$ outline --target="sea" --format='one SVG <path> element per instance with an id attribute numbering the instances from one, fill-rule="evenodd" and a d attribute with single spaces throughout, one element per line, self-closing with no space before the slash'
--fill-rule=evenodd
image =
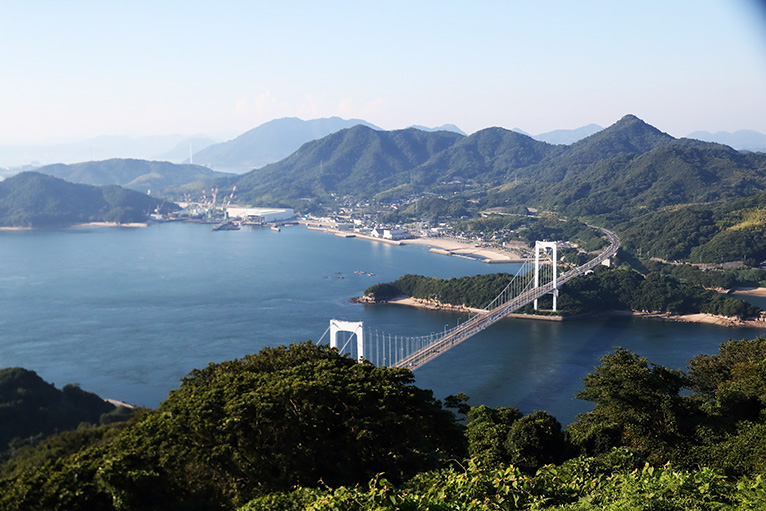
<path id="1" fill-rule="evenodd" d="M 0 367 L 25 367 L 58 387 L 72 383 L 101 396 L 151 408 L 157 407 L 191 370 L 213 363 L 239 358 L 267 347 L 307 341 L 328 342 L 329 320 L 362 321 L 366 327 L 399 336 L 422 335 L 452 327 L 466 315 L 394 305 L 364 305 L 349 302 L 373 284 L 392 281 L 406 273 L 445 278 L 499 272 L 516 272 L 514 264 L 486 264 L 477 260 L 433 254 L 423 245 L 398 246 L 309 230 L 302 226 L 283 227 L 279 233 L 263 227 L 245 227 L 238 231 L 213 231 L 209 224 L 167 223 L 141 227 L 96 227 L 0 232 Z M 469 396 L 468 404 L 516 407 L 524 413 L 546 409 L 565 425 L 593 406 L 574 397 L 583 387 L 583 378 L 599 364 L 599 359 L 618 347 L 629 348 L 652 363 L 682 370 L 696 353 L 715 353 L 722 342 L 765 335 L 764 331 L 626 317 L 555 322 L 524 319 L 505 319 L 415 371 L 415 385 L 432 390 L 438 399 L 461 392 Z"/>

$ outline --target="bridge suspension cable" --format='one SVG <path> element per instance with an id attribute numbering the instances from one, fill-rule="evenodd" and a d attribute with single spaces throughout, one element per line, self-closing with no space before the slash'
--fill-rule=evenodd
<path id="1" fill-rule="evenodd" d="M 405 367 L 414 370 L 455 346 L 530 303 L 534 303 L 537 310 L 537 299 L 552 292 L 554 299 L 554 311 L 559 287 L 573 278 L 583 275 L 616 254 L 620 245 L 619 239 L 613 232 L 600 228 L 609 243 L 608 247 L 588 262 L 558 276 L 557 271 L 556 244 L 537 242 L 535 259 L 527 260 L 505 287 L 483 310 L 471 314 L 467 320 L 451 328 L 421 336 L 403 336 L 371 330 L 364 330 L 361 322 L 355 323 L 331 320 L 330 345 L 344 350 L 349 345 L 352 336 L 356 335 L 358 341 L 351 345 L 351 354 L 360 360 L 365 359 L 378 366 Z M 539 257 L 538 248 L 553 250 L 548 263 Z M 344 333 L 349 335 L 342 346 L 338 335 Z"/>

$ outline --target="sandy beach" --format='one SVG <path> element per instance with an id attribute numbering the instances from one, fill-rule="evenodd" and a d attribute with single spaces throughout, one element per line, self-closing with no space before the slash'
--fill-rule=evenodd
<path id="1" fill-rule="evenodd" d="M 521 258 L 520 254 L 516 252 L 509 252 L 494 248 L 482 247 L 474 243 L 470 243 L 452 239 L 434 238 L 414 238 L 410 239 L 402 240 L 402 244 L 412 244 L 425 245 L 432 248 L 432 252 L 444 255 L 451 255 L 468 256 L 482 260 L 491 263 L 506 263 L 519 262 Z"/>
<path id="2" fill-rule="evenodd" d="M 761 297 L 766 297 L 766 288 L 760 287 L 756 287 L 752 288 L 735 288 L 730 291 L 733 294 L 738 294 L 754 296 Z"/>
<path id="3" fill-rule="evenodd" d="M 420 308 L 432 310 L 441 310 L 457 312 L 468 312 L 475 313 L 484 312 L 483 309 L 476 309 L 460 305 L 444 304 L 434 300 L 424 300 L 403 296 L 384 302 L 390 304 L 410 306 Z"/>
<path id="4" fill-rule="evenodd" d="M 432 252 L 447 255 L 451 255 L 468 256 L 479 259 L 489 263 L 507 263 L 520 262 L 524 261 L 518 252 L 505 251 L 500 249 L 487 247 L 482 247 L 474 243 L 464 242 L 459 240 L 438 238 L 414 238 L 410 239 L 401 240 L 402 244 L 413 244 L 424 245 L 432 247 Z"/>
<path id="5" fill-rule="evenodd" d="M 338 231 L 335 226 L 327 223 L 316 224 L 303 221 L 298 221 L 310 230 L 322 231 L 345 237 L 350 237 L 396 245 L 423 245 L 431 247 L 431 252 L 443 255 L 451 255 L 475 258 L 486 263 L 512 263 L 525 261 L 518 252 L 503 250 L 496 248 L 482 247 L 477 244 L 454 239 L 434 238 L 414 238 L 398 240 L 390 240 L 379 238 L 350 231 Z"/>
<path id="6" fill-rule="evenodd" d="M 696 323 L 702 323 L 728 327 L 749 328 L 758 328 L 762 329 L 766 328 L 766 321 L 760 320 L 740 320 L 740 319 L 704 313 L 681 315 L 666 313 L 650 313 L 634 312 L 633 315 L 637 317 L 654 318 L 669 321 Z"/>

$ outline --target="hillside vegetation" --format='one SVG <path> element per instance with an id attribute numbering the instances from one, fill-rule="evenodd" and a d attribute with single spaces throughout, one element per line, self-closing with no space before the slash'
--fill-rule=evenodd
<path id="1" fill-rule="evenodd" d="M 395 210 L 382 221 L 412 221 L 430 215 L 431 201 L 438 199 L 449 201 L 450 216 L 457 218 L 493 207 L 515 212 L 528 207 L 553 211 L 570 218 L 578 218 L 615 230 L 631 249 L 643 256 L 711 262 L 766 259 L 766 244 L 759 232 L 763 217 L 751 209 L 764 207 L 761 193 L 766 191 L 766 153 L 742 153 L 721 144 L 674 138 L 630 114 L 611 126 L 569 145 L 552 145 L 503 128 L 488 128 L 466 136 L 445 132 L 428 133 L 416 130 L 376 131 L 359 125 L 306 144 L 285 159 L 240 177 L 238 191 L 240 199 L 254 204 L 289 205 L 305 211 L 332 207 L 340 197 L 348 201 L 388 201 L 422 197 L 417 206 L 406 206 L 407 211 Z M 221 186 L 232 186 L 233 180 L 220 181 Z M 740 217 L 736 223 L 728 217 Z"/>
<path id="2" fill-rule="evenodd" d="M 35 448 L 22 449 L 0 468 L 0 508 L 8 510 L 74 510 L 225 509 L 260 510 L 341 509 L 618 510 L 671 509 L 760 509 L 766 497 L 766 451 L 764 445 L 766 398 L 766 339 L 724 342 L 716 355 L 696 355 L 685 372 L 656 365 L 630 351 L 619 348 L 603 357 L 576 397 L 594 403 L 594 408 L 565 428 L 544 410 L 525 414 L 514 408 L 469 407 L 461 394 L 444 400 L 462 419 L 443 409 L 430 392 L 414 387 L 412 373 L 405 369 L 376 368 L 310 342 L 262 350 L 259 354 L 193 371 L 156 411 L 145 410 L 127 423 L 85 428 L 51 437 Z"/>
<path id="3" fill-rule="evenodd" d="M 621 268 L 612 270 L 600 267 L 594 273 L 571 280 L 560 289 L 557 307 L 560 314 L 567 315 L 620 310 L 626 310 L 681 314 L 707 313 L 729 317 L 749 318 L 758 317 L 760 309 L 742 300 L 723 295 L 693 283 L 683 282 L 670 275 L 659 272 L 649 273 L 645 276 L 633 270 Z M 441 279 L 416 275 L 405 275 L 393 282 L 373 285 L 364 291 L 364 295 L 377 301 L 385 301 L 401 295 L 451 305 L 475 308 L 485 308 L 499 294 L 515 276 L 511 274 L 499 273 L 446 279 Z M 540 299 L 540 307 L 546 309 L 552 307 L 550 295 Z M 526 313 L 534 313 L 532 304 L 521 310 Z M 518 277 L 525 283 L 533 276 Z"/>
<path id="4" fill-rule="evenodd" d="M 113 222 L 120 223 L 143 222 L 147 220 L 149 214 L 159 208 L 164 211 L 177 209 L 177 206 L 119 186 L 93 186 L 70 183 L 63 180 L 35 172 L 24 172 L 0 182 L 0 226 L 15 227 L 57 227 L 90 222 Z"/>
<path id="5" fill-rule="evenodd" d="M 59 164 L 49 165 L 39 168 L 37 172 L 53 176 L 70 182 L 100 186 L 105 185 L 119 185 L 145 194 L 151 189 L 152 194 L 161 196 L 170 190 L 194 187 L 201 189 L 203 185 L 231 174 L 213 171 L 200 165 L 176 164 L 164 161 L 153 161 L 134 159 L 110 159 L 101 161 L 94 161 L 71 164 Z"/>
<path id="6" fill-rule="evenodd" d="M 37 443 L 43 438 L 59 431 L 77 428 L 81 424 L 99 424 L 119 417 L 121 412 L 115 413 L 116 407 L 94 394 L 82 390 L 76 385 L 70 384 L 65 386 L 60 390 L 45 381 L 34 372 L 21 368 L 0 369 L 0 460 L 4 459 L 12 452 L 26 445 Z"/>

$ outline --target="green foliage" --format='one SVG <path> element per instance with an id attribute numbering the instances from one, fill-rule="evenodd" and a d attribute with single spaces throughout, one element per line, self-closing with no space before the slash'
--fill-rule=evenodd
<path id="1" fill-rule="evenodd" d="M 332 194 L 370 199 L 382 192 L 399 187 L 405 196 L 411 193 L 410 188 L 401 186 L 412 182 L 413 176 L 410 171 L 453 144 L 463 136 L 445 131 L 429 132 L 413 129 L 391 131 L 378 131 L 359 125 L 304 144 L 300 149 L 281 161 L 238 177 L 238 196 L 244 201 L 261 204 L 295 203 L 299 198 L 330 198 Z"/>
<path id="2" fill-rule="evenodd" d="M 88 439 L 73 440 L 54 457 L 37 451 L 9 469 L 10 476 L 0 480 L 0 509 L 109 509 L 124 510 L 233 508 L 255 497 L 301 485 L 354 485 L 383 472 L 394 482 L 404 481 L 417 473 L 442 466 L 443 461 L 464 456 L 465 439 L 451 412 L 442 409 L 430 392 L 414 387 L 412 373 L 406 369 L 378 368 L 340 355 L 337 350 L 307 342 L 286 347 L 266 348 L 258 354 L 193 371 L 156 411 L 143 411 L 117 430 L 119 434 Z"/>
<path id="3" fill-rule="evenodd" d="M 489 511 L 512 510 L 609 510 L 613 511 L 674 510 L 682 509 L 700 511 L 746 509 L 762 509 L 762 498 L 766 493 L 766 483 L 759 478 L 744 480 L 735 486 L 710 469 L 683 471 L 670 466 L 655 468 L 647 465 L 637 469 L 621 469 L 604 473 L 604 463 L 598 458 L 578 458 L 559 467 L 545 466 L 534 475 L 525 475 L 512 466 L 492 467 L 471 462 L 464 470 L 451 469 L 422 474 L 403 487 L 397 488 L 385 479 L 373 479 L 368 486 L 311 492 L 301 488 L 290 493 L 253 500 L 239 511 L 264 511 L 278 508 L 290 510 L 386 510 L 433 511 L 462 510 Z"/>
<path id="4" fill-rule="evenodd" d="M 69 182 L 98 186 L 111 185 L 119 185 L 145 194 L 150 189 L 154 196 L 171 187 L 180 187 L 191 184 L 198 184 L 231 175 L 226 173 L 217 172 L 203 166 L 187 164 L 176 164 L 165 161 L 152 161 L 136 159 L 125 159 L 118 158 L 114 159 L 68 164 L 58 164 L 43 166 L 37 172 L 59 178 Z"/>
<path id="5" fill-rule="evenodd" d="M 394 284 L 390 283 L 379 283 L 367 288 L 364 292 L 364 296 L 368 297 L 380 302 L 390 300 L 402 295 L 402 291 Z"/>
<path id="6" fill-rule="evenodd" d="M 379 219 L 380 222 L 393 224 L 400 223 L 404 223 L 421 219 L 455 219 L 469 215 L 469 210 L 472 206 L 463 198 L 452 198 L 446 199 L 435 197 L 427 197 L 405 207 L 383 215 Z"/>
<path id="7" fill-rule="evenodd" d="M 562 432 L 560 423 L 551 415 L 543 411 L 536 411 L 524 417 L 516 408 L 501 407 L 494 409 L 482 405 L 471 409 L 468 414 L 470 421 L 466 429 L 469 456 L 487 466 L 494 466 L 500 464 L 511 464 L 528 473 L 533 473 L 543 465 L 562 462 L 571 453 Z"/>
<path id="8" fill-rule="evenodd" d="M 165 211 L 177 208 L 177 206 L 168 204 L 140 193 L 113 186 L 98 187 L 71 183 L 49 176 L 35 172 L 24 172 L 0 182 L 0 226 L 37 227 L 52 227 L 99 221 L 142 222 L 147 219 L 147 214 L 161 206 Z"/>
<path id="9" fill-rule="evenodd" d="M 504 444 L 506 449 L 510 456 L 510 463 L 527 472 L 533 472 L 545 465 L 559 463 L 568 457 L 569 449 L 562 432 L 561 424 L 551 415 L 544 411 L 538 410 L 521 418 L 513 423 Z"/>
<path id="10" fill-rule="evenodd" d="M 746 318 L 758 316 L 761 309 L 742 300 L 720 294 L 697 285 L 680 281 L 668 274 L 652 272 L 645 277 L 632 270 L 618 268 L 611 270 L 600 270 L 588 275 L 571 280 L 561 290 L 558 304 L 561 311 L 571 314 L 593 311 L 612 310 L 628 310 L 675 313 L 679 314 L 708 313 L 722 316 Z"/>
<path id="11" fill-rule="evenodd" d="M 437 300 L 443 304 L 462 305 L 475 308 L 482 308 L 488 305 L 505 287 L 514 275 L 502 273 L 482 275 L 445 279 L 440 279 L 409 274 L 403 276 L 391 283 L 375 285 L 365 290 L 364 296 L 376 297 L 380 294 L 391 297 L 398 296 L 406 296 L 426 300 Z"/>
<path id="12" fill-rule="evenodd" d="M 735 261 L 759 262 L 766 259 L 766 239 L 763 234 L 766 193 L 754 193 L 747 198 L 719 200 L 710 204 L 685 204 L 666 208 L 648 213 L 644 212 L 627 219 L 623 226 L 623 239 L 625 247 L 646 257 L 656 257 L 667 260 L 685 260 L 704 263 L 717 263 Z"/>
<path id="13" fill-rule="evenodd" d="M 629 310 L 691 314 L 700 312 L 731 317 L 749 318 L 758 316 L 761 309 L 742 300 L 720 294 L 657 272 L 652 272 L 645 277 L 635 271 L 621 268 L 611 269 L 600 268 L 593 273 L 573 279 L 561 288 L 558 303 L 559 310 L 565 314 L 579 314 L 598 311 Z M 441 303 L 476 308 L 485 308 L 500 293 L 513 278 L 511 274 L 499 273 L 447 279 L 440 279 L 408 274 L 391 283 L 376 284 L 365 290 L 364 295 L 379 300 L 386 300 L 398 296 L 406 296 L 426 300 L 435 300 Z M 534 313 L 529 306 L 521 312 Z M 533 277 L 529 275 L 516 278 L 527 279 Z"/>
<path id="14" fill-rule="evenodd" d="M 21 368 L 7 368 L 0 370 L 0 457 L 10 453 L 5 451 L 10 447 L 12 451 L 61 430 L 75 429 L 82 423 L 99 424 L 101 415 L 116 409 L 113 405 L 93 394 L 82 390 L 76 385 L 67 385 L 61 390 L 46 382 L 34 372 Z"/>
<path id="15" fill-rule="evenodd" d="M 494 466 L 501 463 L 507 463 L 512 458 L 505 445 L 513 424 L 523 416 L 516 408 L 499 407 L 494 409 L 481 404 L 481 406 L 471 408 L 468 414 L 469 422 L 466 429 L 466 435 L 468 442 L 468 450 L 469 456 L 489 466 Z"/>
<path id="16" fill-rule="evenodd" d="M 597 453 L 610 445 L 604 443 L 605 435 L 617 441 L 615 445 L 627 446 L 645 453 L 651 461 L 662 462 L 669 459 L 672 452 L 682 441 L 688 433 L 686 421 L 691 411 L 679 392 L 685 385 L 685 376 L 679 371 L 669 370 L 661 366 L 649 366 L 648 361 L 625 349 L 619 349 L 601 359 L 602 364 L 585 378 L 585 388 L 577 394 L 576 398 L 595 402 L 594 410 L 578 417 L 578 421 L 567 429 L 572 441 L 586 452 Z"/>

